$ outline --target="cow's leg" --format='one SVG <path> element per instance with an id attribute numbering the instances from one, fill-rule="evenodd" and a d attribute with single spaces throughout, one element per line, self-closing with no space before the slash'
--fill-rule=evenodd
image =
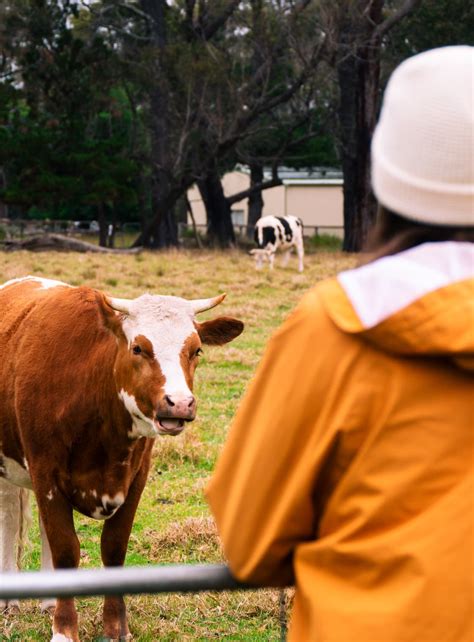
<path id="1" fill-rule="evenodd" d="M 282 267 L 286 268 L 288 264 L 291 252 L 291 248 L 290 248 L 283 253 L 281 265 L 282 265 Z"/>
<path id="2" fill-rule="evenodd" d="M 80 545 L 74 527 L 72 507 L 56 486 L 53 480 L 45 478 L 35 479 L 32 474 L 34 487 L 40 515 L 49 544 L 54 568 L 58 569 L 77 568 L 80 560 Z M 53 621 L 53 633 L 52 642 L 79 642 L 77 616 L 73 598 L 57 598 Z"/>
<path id="3" fill-rule="evenodd" d="M 144 461 L 131 486 L 124 503 L 116 513 L 105 522 L 101 538 L 101 555 L 104 566 L 123 566 L 131 530 L 136 511 L 148 474 L 150 453 L 144 456 Z M 125 640 L 131 638 L 127 620 L 126 606 L 122 596 L 106 596 L 104 600 L 103 620 L 104 630 L 104 637 L 113 640 Z"/>
<path id="4" fill-rule="evenodd" d="M 297 246 L 298 262 L 298 269 L 301 273 L 304 269 L 303 261 L 304 257 L 304 246 L 302 241 L 300 244 L 299 242 Z"/>
<path id="5" fill-rule="evenodd" d="M 42 519 L 39 516 L 39 522 L 41 538 L 41 571 L 48 571 L 53 570 L 53 565 L 51 549 L 49 543 Z M 40 602 L 40 607 L 41 611 L 51 613 L 53 616 L 56 604 L 56 599 L 52 598 L 43 598 Z"/>
<path id="6" fill-rule="evenodd" d="M 10 572 L 17 571 L 16 557 L 20 527 L 21 511 L 20 488 L 0 478 L 0 572 Z M 0 610 L 18 610 L 19 604 L 18 600 L 0 600 Z"/>
<path id="7" fill-rule="evenodd" d="M 275 254 L 275 252 L 270 252 L 268 256 L 269 264 L 270 269 L 273 270 L 274 266 Z"/>

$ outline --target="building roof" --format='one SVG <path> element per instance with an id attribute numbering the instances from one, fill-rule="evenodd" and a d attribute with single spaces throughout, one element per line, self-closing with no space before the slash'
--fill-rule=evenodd
<path id="1" fill-rule="evenodd" d="M 296 169 L 282 166 L 278 170 L 278 176 L 282 179 L 283 185 L 343 185 L 343 174 L 341 170 L 333 167 L 317 167 Z M 238 165 L 235 170 L 248 174 L 249 172 L 249 167 Z M 264 168 L 264 178 L 268 180 L 272 175 L 271 168 Z"/>
<path id="2" fill-rule="evenodd" d="M 280 167 L 278 172 L 280 177 L 284 180 L 294 180 L 313 179 L 317 180 L 324 179 L 342 179 L 342 171 L 336 168 L 328 167 L 319 167 L 295 169 L 287 167 Z"/>

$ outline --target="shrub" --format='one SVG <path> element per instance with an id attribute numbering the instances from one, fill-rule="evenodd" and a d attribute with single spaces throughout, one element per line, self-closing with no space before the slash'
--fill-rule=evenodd
<path id="1" fill-rule="evenodd" d="M 310 248 L 317 249 L 322 249 L 326 250 L 337 251 L 341 250 L 342 246 L 342 239 L 334 235 L 326 234 L 316 234 L 308 240 Z"/>

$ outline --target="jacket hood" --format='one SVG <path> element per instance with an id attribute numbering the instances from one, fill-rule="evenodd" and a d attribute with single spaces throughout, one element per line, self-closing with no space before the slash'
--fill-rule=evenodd
<path id="1" fill-rule="evenodd" d="M 357 334 L 383 350 L 397 354 L 419 356 L 447 356 L 460 368 L 474 371 L 474 243 L 444 242 L 423 244 L 392 256 L 387 256 L 361 267 L 340 273 L 336 278 L 322 283 L 318 286 L 326 310 L 336 326 L 346 333 Z"/>

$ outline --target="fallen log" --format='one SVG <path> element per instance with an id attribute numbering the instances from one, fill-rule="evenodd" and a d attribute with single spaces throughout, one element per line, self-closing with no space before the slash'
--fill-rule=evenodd
<path id="1" fill-rule="evenodd" d="M 20 240 L 5 240 L 1 245 L 5 251 L 9 251 L 26 250 L 35 252 L 50 251 L 75 252 L 87 252 L 117 254 L 135 254 L 140 252 L 143 248 L 140 247 L 127 249 L 115 249 L 102 247 L 94 244 L 71 237 L 57 234 L 45 234 L 43 235 L 30 237 Z"/>

